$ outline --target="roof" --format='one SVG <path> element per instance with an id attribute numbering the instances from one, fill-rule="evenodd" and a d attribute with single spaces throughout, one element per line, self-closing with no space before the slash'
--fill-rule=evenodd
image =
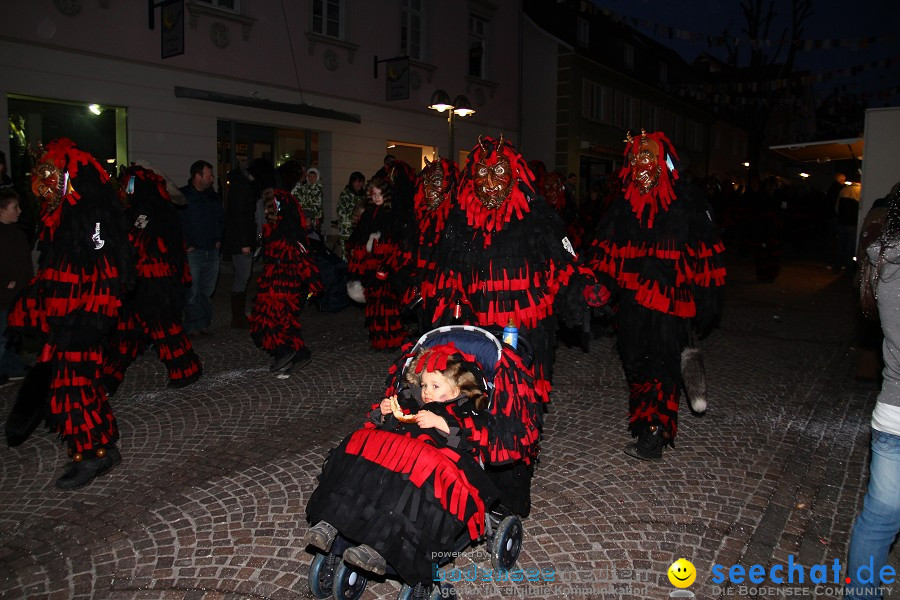
<path id="1" fill-rule="evenodd" d="M 848 138 L 844 139 L 770 146 L 769 149 L 793 159 L 803 162 L 828 162 L 834 160 L 844 160 L 861 159 L 863 155 L 863 138 Z"/>

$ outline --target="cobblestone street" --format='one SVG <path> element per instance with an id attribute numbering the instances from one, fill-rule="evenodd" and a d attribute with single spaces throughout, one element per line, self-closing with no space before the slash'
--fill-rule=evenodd
<path id="1" fill-rule="evenodd" d="M 806 567 L 807 581 L 794 597 L 837 597 L 830 565 L 837 559 L 844 563 L 849 533 L 865 488 L 870 416 L 878 387 L 855 381 L 853 343 L 856 324 L 850 280 L 811 261 L 788 262 L 775 284 L 757 284 L 750 264 L 730 264 L 724 322 L 702 345 L 710 390 L 710 408 L 702 419 L 691 415 L 683 404 L 676 449 L 667 449 L 662 462 L 645 463 L 626 456 L 627 388 L 611 336 L 594 338 L 589 352 L 563 346 L 558 350 L 553 394 L 534 482 L 532 515 L 524 520 L 525 542 L 518 566 L 554 573 L 552 583 L 456 584 L 461 598 L 665 598 L 673 589 L 665 573 L 675 558 L 688 558 L 698 571 L 690 590 L 699 598 L 751 596 L 742 584 L 714 584 L 712 565 L 763 565 L 798 563 Z M 0 598 L 204 599 L 312 598 L 306 583 L 311 554 L 303 547 L 304 509 L 327 452 L 360 423 L 368 405 L 379 398 L 392 353 L 369 351 L 362 311 L 355 306 L 333 315 L 306 308 L 303 326 L 314 360 L 300 372 L 281 380 L 268 372 L 269 358 L 253 345 L 247 333 L 226 327 L 229 275 L 222 275 L 217 296 L 215 334 L 197 344 L 206 369 L 200 382 L 182 390 L 167 390 L 163 365 L 150 353 L 133 365 L 112 403 L 121 431 L 122 465 L 84 489 L 66 493 L 53 487 L 66 461 L 58 439 L 41 428 L 19 448 L 3 449 L 0 473 Z M 490 568 L 485 545 L 468 549 L 455 565 Z M 400 585 L 391 580 L 371 583 L 363 598 L 395 598 Z M 829 583 L 816 586 L 807 579 L 812 565 L 828 565 Z M 0 388 L 0 408 L 5 420 L 19 384 Z M 766 582 L 753 595 L 776 594 L 775 583 Z"/>

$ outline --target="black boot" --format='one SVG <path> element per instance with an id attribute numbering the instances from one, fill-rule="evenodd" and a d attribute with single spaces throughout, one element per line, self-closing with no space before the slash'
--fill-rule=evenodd
<path id="1" fill-rule="evenodd" d="M 276 352 L 272 365 L 270 367 L 270 372 L 276 372 L 281 370 L 291 364 L 291 362 L 296 354 L 296 352 L 289 350 L 280 350 Z"/>
<path id="2" fill-rule="evenodd" d="M 307 347 L 303 347 L 292 357 L 291 362 L 286 369 L 282 373 L 289 374 L 301 369 L 311 362 L 311 353 Z"/>
<path id="3" fill-rule="evenodd" d="M 63 476 L 56 481 L 56 487 L 63 490 L 74 490 L 87 484 L 97 477 L 106 474 L 121 462 L 121 455 L 114 444 L 106 448 L 101 447 L 84 453 L 73 453 L 73 463 Z"/>
<path id="4" fill-rule="evenodd" d="M 667 442 L 663 435 L 663 428 L 657 424 L 650 424 L 643 426 L 639 434 L 637 442 L 626 447 L 624 452 L 630 456 L 643 460 L 659 460 L 662 456 L 663 449 Z"/>

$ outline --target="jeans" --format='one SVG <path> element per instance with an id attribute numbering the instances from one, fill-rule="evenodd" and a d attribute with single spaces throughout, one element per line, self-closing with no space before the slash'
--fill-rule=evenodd
<path id="1" fill-rule="evenodd" d="M 241 293 L 245 292 L 251 275 L 253 256 L 251 252 L 250 254 L 235 254 L 231 256 L 233 267 L 233 278 L 231 290 L 232 293 Z"/>
<path id="2" fill-rule="evenodd" d="M 844 597 L 857 600 L 882 598 L 879 572 L 886 562 L 889 550 L 900 529 L 900 436 L 872 429 L 870 477 L 863 507 L 854 524 L 850 544 L 846 576 L 852 580 Z M 859 568 L 862 567 L 861 577 L 873 580 L 869 583 L 858 582 Z M 885 585 L 896 585 L 897 581 Z"/>
<path id="3" fill-rule="evenodd" d="M 204 250 L 200 249 L 188 250 L 187 257 L 192 280 L 191 287 L 186 290 L 184 328 L 186 333 L 209 328 L 212 320 L 212 296 L 215 290 L 219 269 L 219 249 Z"/>
<path id="4" fill-rule="evenodd" d="M 8 310 L 0 310 L 0 374 L 4 374 L 10 376 L 18 376 L 24 374 L 26 365 L 13 347 L 7 347 L 8 340 L 3 336 L 8 324 Z"/>

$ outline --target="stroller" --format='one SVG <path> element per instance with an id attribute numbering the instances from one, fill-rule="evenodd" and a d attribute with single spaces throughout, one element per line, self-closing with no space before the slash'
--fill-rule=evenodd
<path id="1" fill-rule="evenodd" d="M 520 339 L 523 356 L 485 329 L 463 324 L 435 329 L 425 334 L 413 345 L 406 348 L 388 372 L 386 397 L 401 391 L 405 374 L 419 350 L 452 343 L 463 353 L 474 357 L 480 371 L 482 386 L 489 399 L 488 410 L 493 426 L 483 443 L 483 461 L 479 462 L 468 455 L 455 457 L 449 470 L 442 464 L 433 470 L 441 475 L 420 483 L 422 489 L 403 489 L 400 504 L 421 493 L 428 493 L 432 503 L 440 501 L 457 519 L 434 520 L 431 516 L 426 517 L 425 528 L 443 535 L 441 551 L 431 553 L 431 573 L 437 575 L 437 569 L 447 564 L 459 553 L 474 543 L 489 543 L 492 568 L 499 572 L 514 568 L 522 546 L 523 532 L 521 516 L 505 506 L 502 487 L 492 484 L 491 469 L 502 469 L 511 465 L 531 465 L 537 456 L 537 442 L 540 431 L 543 399 L 535 395 L 526 340 Z M 314 597 L 353 600 L 360 598 L 372 573 L 345 562 L 343 556 L 346 550 L 359 544 L 372 544 L 372 539 L 352 539 L 354 524 L 349 533 L 336 522 L 337 534 L 327 552 L 317 552 L 309 569 L 309 588 Z M 403 581 L 397 600 L 416 598 L 446 598 L 456 592 L 448 581 L 422 584 L 420 563 L 418 571 L 419 581 L 414 587 L 408 584 L 413 578 L 407 565 L 392 565 L 389 556 L 385 575 Z M 386 433 L 394 438 L 378 440 L 381 445 L 409 449 L 398 452 L 387 471 L 402 471 L 398 464 L 415 461 L 438 450 L 414 437 Z M 379 520 L 382 514 L 375 508 L 372 515 L 361 515 L 370 508 L 357 499 L 353 490 L 343 490 L 344 496 L 327 495 L 329 502 L 354 504 L 347 511 L 357 516 L 354 522 Z M 391 537 L 384 544 L 403 543 L 406 554 L 413 555 L 420 548 L 413 540 L 409 544 L 390 522 L 397 514 L 392 513 L 384 526 L 374 524 L 371 535 Z M 360 469 L 378 471 L 360 490 L 359 494 L 381 497 L 391 485 L 380 480 L 386 470 L 364 465 Z M 328 464 L 337 453 L 339 457 L 366 432 L 365 428 L 350 435 L 329 457 L 320 479 L 320 488 L 329 481 Z M 307 509 L 314 525 L 318 517 L 309 507 L 323 502 L 314 494 Z M 416 471 L 405 470 L 407 482 L 417 475 Z M 387 505 L 393 507 L 396 498 L 392 496 Z M 412 513 L 420 512 L 419 505 L 413 505 Z M 358 475 L 350 474 L 348 478 L 358 482 Z M 462 474 L 455 476 L 457 466 Z"/>

